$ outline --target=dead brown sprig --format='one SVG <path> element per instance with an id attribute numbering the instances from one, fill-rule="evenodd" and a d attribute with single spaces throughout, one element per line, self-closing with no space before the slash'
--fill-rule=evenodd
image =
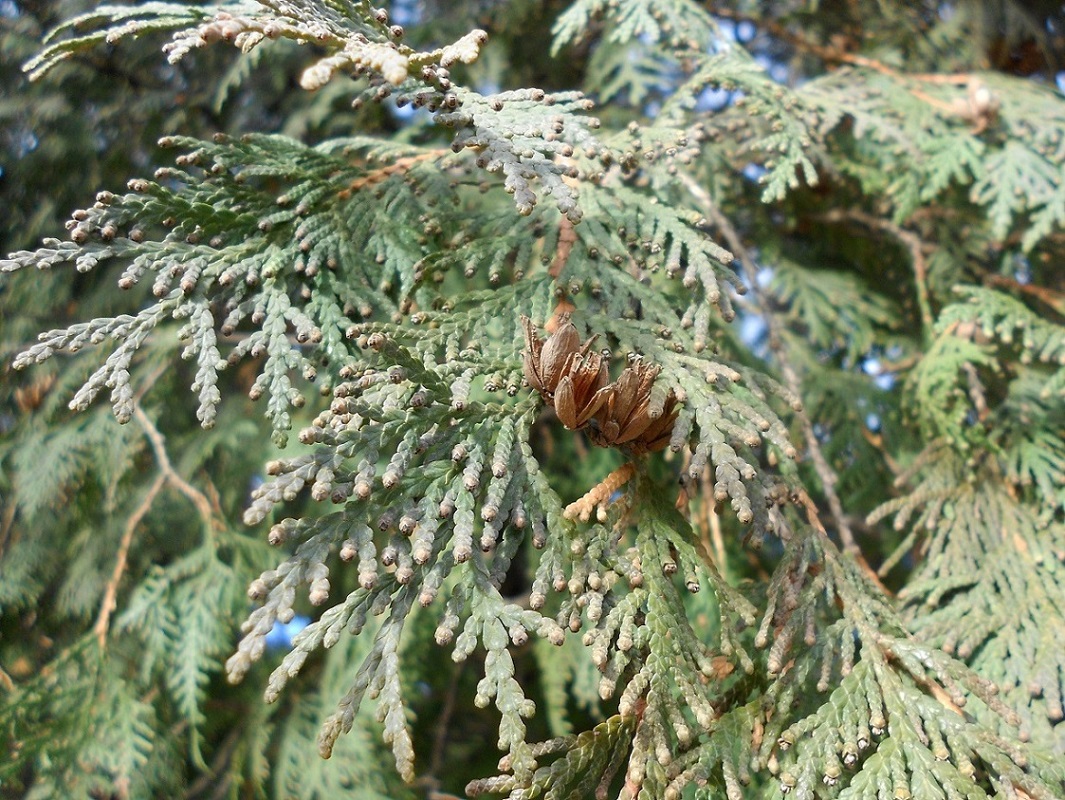
<path id="1" fill-rule="evenodd" d="M 633 455 L 639 455 L 663 449 L 669 441 L 678 410 L 676 397 L 670 389 L 663 403 L 657 407 L 652 403 L 651 390 L 662 368 L 635 357 L 615 382 L 610 383 L 607 364 L 602 354 L 591 351 L 595 336 L 581 344 L 579 333 L 567 314 L 561 314 L 555 331 L 545 340 L 541 340 L 536 327 L 529 318 L 522 316 L 526 342 L 523 363 L 526 380 L 555 411 L 560 421 L 570 430 L 586 429 L 593 444 L 604 447 L 620 446 Z"/>

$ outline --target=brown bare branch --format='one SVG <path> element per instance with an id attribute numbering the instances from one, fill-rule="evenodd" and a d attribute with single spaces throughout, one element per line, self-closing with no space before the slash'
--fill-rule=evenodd
<path id="1" fill-rule="evenodd" d="M 106 640 L 111 616 L 116 607 L 118 588 L 125 570 L 135 530 L 142 520 L 150 510 L 156 498 L 166 483 L 164 474 L 158 474 L 153 482 L 143 500 L 128 519 L 118 549 L 114 568 L 106 586 L 99 613 L 93 631 L 99 642 L 101 650 L 106 648 Z"/>
<path id="2" fill-rule="evenodd" d="M 128 518 L 119 546 L 112 574 L 105 588 L 104 595 L 93 631 L 99 641 L 101 649 L 105 648 L 110 619 L 117 605 L 117 593 L 128 562 L 128 557 L 135 531 L 143 519 L 149 512 L 163 488 L 169 485 L 190 500 L 196 508 L 206 531 L 211 531 L 215 526 L 216 510 L 206 496 L 190 484 L 176 472 L 166 450 L 164 437 L 138 403 L 134 411 L 134 416 L 150 444 L 158 467 L 158 473 L 142 501 Z"/>
<path id="3" fill-rule="evenodd" d="M 151 446 L 161 474 L 167 483 L 191 501 L 196 508 L 207 529 L 212 529 L 214 524 L 214 516 L 211 503 L 205 495 L 190 484 L 175 471 L 166 450 L 164 438 L 151 420 L 138 404 L 134 412 L 134 417 L 142 428 Z"/>

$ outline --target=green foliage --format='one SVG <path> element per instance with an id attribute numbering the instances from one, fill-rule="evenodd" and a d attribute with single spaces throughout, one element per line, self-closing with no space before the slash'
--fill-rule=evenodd
<path id="1" fill-rule="evenodd" d="M 853 275 L 799 268 L 793 263 L 780 259 L 776 261 L 771 291 L 788 309 L 789 322 L 802 331 L 804 339 L 817 351 L 839 355 L 848 363 L 853 364 L 871 352 L 886 338 L 884 332 L 896 327 L 897 312 L 883 296 L 874 293 Z"/>
<path id="2" fill-rule="evenodd" d="M 937 534 L 928 538 L 922 564 L 905 588 L 906 609 L 915 631 L 928 641 L 969 661 L 982 673 L 994 675 L 1004 700 L 1020 715 L 1021 737 L 1053 743 L 1053 749 L 1061 748 L 1062 688 L 1058 649 L 1050 643 L 1062 635 L 1061 599 L 1063 595 L 1060 572 L 1055 565 L 1065 534 L 1060 521 L 1038 520 L 1031 509 L 985 473 L 1001 469 L 996 463 L 980 464 L 977 473 L 985 479 L 975 485 L 966 478 L 972 470 L 941 446 L 929 453 L 923 476 L 911 495 L 897 502 L 896 528 L 909 527 L 909 515 L 916 514 L 907 547 L 928 530 Z M 891 512 L 890 504 L 877 514 Z"/>
<path id="3" fill-rule="evenodd" d="M 1065 101 L 1047 86 L 1058 10 L 1022 27 L 952 4 L 714 4 L 672 0 L 419 4 L 406 31 L 365 1 L 262 1 L 205 6 L 172 3 L 66 8 L 37 19 L 18 3 L 1 33 L 31 77 L 0 114 L 35 132 L 30 106 L 68 108 L 96 75 L 153 62 L 151 90 L 124 101 L 107 82 L 94 124 L 143 116 L 174 164 L 131 179 L 159 159 L 148 141 L 87 151 L 66 136 L 37 156 L 17 135 L 3 141 L 23 199 L 38 184 L 21 159 L 94 165 L 72 182 L 42 183 L 40 208 L 21 207 L 3 234 L 0 351 L 16 371 L 0 373 L 0 746 L 0 796 L 364 798 L 447 796 L 682 798 L 1056 798 L 1065 794 L 1065 582 L 1065 303 L 1061 291 Z M 71 213 L 68 241 L 47 237 L 73 191 L 96 202 Z M 1002 60 L 985 26 L 1001 24 L 1002 36 L 1035 77 Z M 187 103 L 162 125 L 160 97 Z"/>
<path id="4" fill-rule="evenodd" d="M 651 0 L 639 0 L 629 3 L 613 3 L 608 0 L 578 0 L 559 17 L 552 29 L 555 38 L 553 48 L 556 52 L 587 35 L 595 18 L 606 18 L 611 30 L 605 38 L 605 42 L 624 43 L 643 38 L 656 44 L 669 45 L 683 44 L 691 48 L 704 47 L 717 32 L 715 22 L 697 4 L 687 0 L 668 0 L 662 3 Z"/>

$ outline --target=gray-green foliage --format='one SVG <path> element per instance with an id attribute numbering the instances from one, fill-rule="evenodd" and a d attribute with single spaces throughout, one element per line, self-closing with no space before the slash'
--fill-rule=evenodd
<path id="1" fill-rule="evenodd" d="M 941 75 L 935 41 L 958 47 L 967 16 L 931 3 L 924 17 L 871 2 L 813 14 L 780 2 L 750 18 L 773 35 L 744 46 L 732 21 L 748 4 L 713 13 L 689 0 L 575 1 L 552 21 L 553 54 L 575 60 L 560 90 L 478 86 L 474 64 L 491 36 L 454 10 L 406 32 L 368 2 L 266 0 L 209 7 L 159 3 L 97 8 L 58 27 L 28 70 L 41 79 L 102 46 L 168 32 L 167 59 L 178 66 L 225 42 L 258 59 L 221 78 L 220 103 L 295 42 L 306 45 L 297 81 L 321 103 L 288 116 L 323 121 L 345 86 L 365 128 L 313 140 L 242 130 L 162 139 L 177 163 L 101 193 L 67 223 L 70 235 L 3 259 L 5 315 L 27 295 L 27 271 L 112 275 L 122 291 L 27 346 L 22 323 L 3 338 L 15 366 L 46 377 L 19 390 L 0 460 L 10 510 L 0 522 L 0 655 L 35 665 L 10 677 L 0 734 L 15 756 L 0 778 L 37 796 L 72 791 L 194 796 L 212 785 L 233 795 L 394 797 L 418 789 L 529 797 L 1060 798 L 1065 792 L 1062 691 L 1065 686 L 1065 335 L 1061 279 L 1065 100 L 1035 81 L 988 69 L 980 37 L 969 37 L 970 60 Z M 603 452 L 553 417 L 554 386 L 530 388 L 528 352 L 568 318 L 611 365 L 616 393 L 588 425 L 601 444 L 611 412 L 620 429 L 671 419 L 663 453 L 644 454 L 635 437 Z M 482 742 L 449 735 L 465 705 L 489 709 L 501 762 L 455 766 Z M 261 402 L 276 451 L 248 497 L 250 465 L 270 449 L 242 406 L 241 392 Z M 390 133 L 379 104 L 428 109 L 429 121 Z M 11 632 L 35 627 L 39 602 L 62 650 Z M 765 55 L 793 58 L 787 87 L 766 73 Z M 310 620 L 278 654 L 271 637 L 304 614 Z M 636 392 L 625 376 L 651 367 L 654 383 Z M 105 391 L 122 429 L 91 405 Z M 172 390 L 179 379 L 193 386 L 193 409 Z M 511 4 L 516 14 L 549 13 L 528 0 Z M 284 553 L 267 553 L 238 517 Z M 435 42 L 434 33 L 466 24 L 466 34 Z M 708 90 L 730 99 L 707 111 Z M 506 32 L 505 15 L 479 15 Z"/>

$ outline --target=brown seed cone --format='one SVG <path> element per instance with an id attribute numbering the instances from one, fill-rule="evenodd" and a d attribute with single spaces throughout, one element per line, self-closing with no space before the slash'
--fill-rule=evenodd
<path id="1" fill-rule="evenodd" d="M 574 355 L 586 356 L 595 338 L 591 338 L 582 345 L 576 327 L 570 322 L 568 313 L 558 316 L 559 324 L 555 332 L 545 340 L 540 339 L 535 326 L 528 317 L 522 316 L 521 320 L 525 331 L 526 347 L 523 356 L 523 369 L 525 377 L 529 384 L 539 392 L 549 404 L 553 404 L 554 396 L 560 380 L 566 373 L 568 363 Z"/>
<path id="2" fill-rule="evenodd" d="M 567 362 L 565 373 L 558 383 L 554 397 L 556 414 L 566 427 L 573 430 L 583 427 L 599 410 L 608 399 L 613 389 L 607 385 L 608 377 L 607 367 L 601 355 L 597 353 L 582 354 L 578 353 Z"/>
<path id="3" fill-rule="evenodd" d="M 650 390 L 660 371 L 658 366 L 638 361 L 625 369 L 614 385 L 614 390 L 596 416 L 598 430 L 592 439 L 602 446 L 611 446 L 628 443 L 640 437 L 656 420 L 649 415 Z"/>
<path id="4" fill-rule="evenodd" d="M 595 336 L 581 344 L 578 332 L 566 313 L 557 315 L 558 326 L 546 340 L 540 339 L 537 328 L 528 317 L 521 317 L 526 343 L 523 359 L 523 370 L 527 381 L 554 408 L 559 419 L 567 429 L 576 430 L 588 427 L 589 436 L 596 445 L 605 447 L 622 446 L 635 455 L 657 451 L 668 445 L 677 414 L 677 399 L 673 392 L 669 392 L 659 414 L 652 416 L 650 405 L 652 388 L 661 371 L 659 366 L 637 360 L 624 370 L 616 382 L 609 383 L 608 366 L 603 356 L 589 351 Z"/>
<path id="5" fill-rule="evenodd" d="M 637 455 L 658 451 L 665 448 L 669 444 L 679 411 L 676 398 L 671 391 L 667 397 L 662 413 L 639 437 L 630 444 L 630 449 Z"/>

